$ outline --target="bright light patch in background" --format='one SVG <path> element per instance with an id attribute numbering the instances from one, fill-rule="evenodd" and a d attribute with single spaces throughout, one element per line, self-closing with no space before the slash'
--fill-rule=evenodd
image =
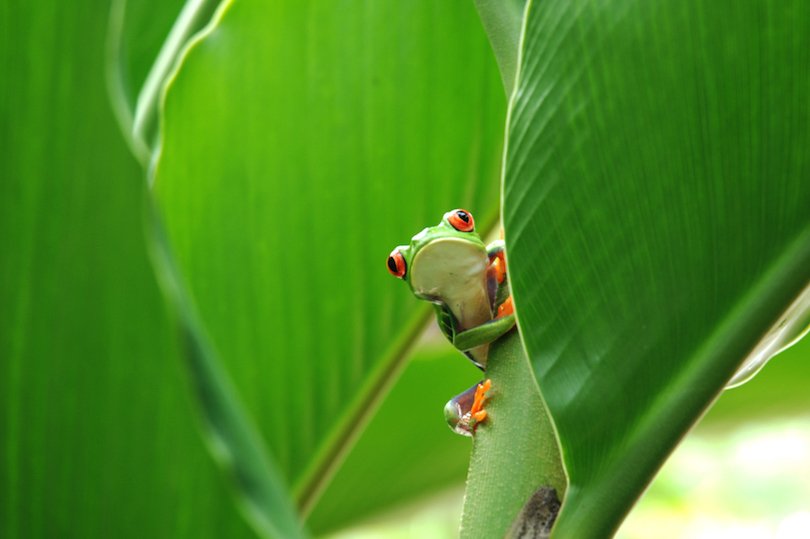
<path id="1" fill-rule="evenodd" d="M 695 433 L 689 436 L 675 452 L 617 534 L 618 539 L 638 539 L 652 537 L 663 539 L 810 539 L 810 417 L 794 420 L 755 424 L 732 431 L 720 431 L 702 435 Z"/>
<path id="2" fill-rule="evenodd" d="M 360 526 L 343 531 L 329 537 L 331 539 L 444 539 L 458 536 L 458 530 L 464 495 L 463 488 L 456 488 L 429 498 L 419 503 L 400 508 L 378 518 L 374 518 Z"/>

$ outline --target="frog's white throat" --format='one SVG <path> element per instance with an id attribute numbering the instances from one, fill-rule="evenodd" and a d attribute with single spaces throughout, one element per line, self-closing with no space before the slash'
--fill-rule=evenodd
<path id="1" fill-rule="evenodd" d="M 439 301 L 447 305 L 458 322 L 460 330 L 466 330 L 484 323 L 492 319 L 492 313 L 487 289 L 486 272 L 488 259 L 485 248 L 479 244 L 458 238 L 443 238 L 434 240 L 419 250 L 411 263 L 412 267 L 410 282 L 415 294 L 430 301 Z"/>

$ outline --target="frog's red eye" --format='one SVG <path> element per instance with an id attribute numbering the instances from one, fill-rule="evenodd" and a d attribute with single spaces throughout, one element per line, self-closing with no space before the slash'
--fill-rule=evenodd
<path id="1" fill-rule="evenodd" d="M 465 210 L 461 209 L 455 209 L 446 214 L 449 223 L 457 230 L 463 232 L 472 232 L 474 229 L 474 220 L 472 214 Z"/>
<path id="2" fill-rule="evenodd" d="M 403 279 L 406 273 L 406 263 L 403 256 L 398 249 L 394 249 L 389 256 L 387 260 L 387 266 L 389 273 L 398 278 Z"/>

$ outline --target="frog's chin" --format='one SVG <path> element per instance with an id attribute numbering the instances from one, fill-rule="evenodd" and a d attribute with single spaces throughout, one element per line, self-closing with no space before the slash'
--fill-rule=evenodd
<path id="1" fill-rule="evenodd" d="M 446 304 L 442 297 L 435 292 L 419 291 L 414 290 L 414 295 L 419 299 L 433 303 L 439 305 L 445 306 Z"/>

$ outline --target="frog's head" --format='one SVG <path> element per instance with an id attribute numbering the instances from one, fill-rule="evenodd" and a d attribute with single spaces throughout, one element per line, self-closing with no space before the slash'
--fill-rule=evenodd
<path id="1" fill-rule="evenodd" d="M 431 301 L 446 300 L 448 294 L 453 295 L 457 289 L 469 286 L 469 281 L 481 278 L 484 274 L 488 260 L 486 246 L 475 231 L 475 223 L 471 213 L 462 209 L 455 209 L 445 213 L 439 225 L 426 228 L 412 238 L 409 246 L 398 246 L 390 254 L 387 261 L 388 270 L 393 275 L 408 282 L 413 292 L 417 297 Z"/>

